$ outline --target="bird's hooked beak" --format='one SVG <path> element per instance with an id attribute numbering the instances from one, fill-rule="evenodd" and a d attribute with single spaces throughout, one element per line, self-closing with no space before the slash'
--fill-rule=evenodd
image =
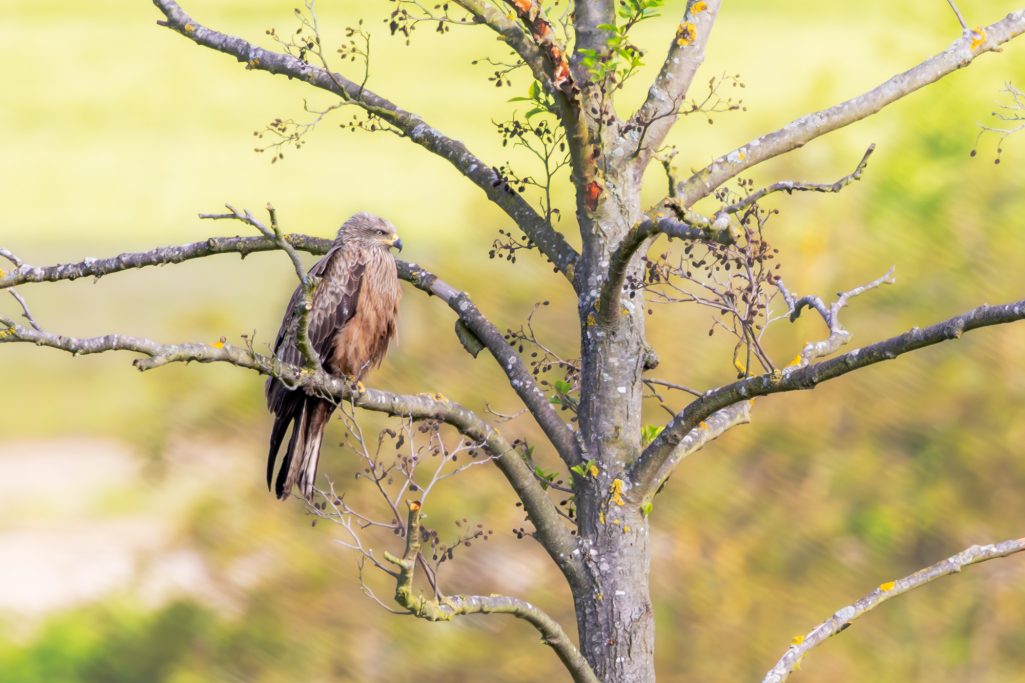
<path id="1" fill-rule="evenodd" d="M 403 244 L 401 239 L 396 235 L 393 240 L 389 242 L 389 246 L 394 248 L 401 252 L 403 248 Z"/>

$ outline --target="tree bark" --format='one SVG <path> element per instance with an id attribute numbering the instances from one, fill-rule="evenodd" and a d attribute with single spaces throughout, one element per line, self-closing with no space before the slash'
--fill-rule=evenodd
<path id="1" fill-rule="evenodd" d="M 581 404 L 579 410 L 579 434 L 584 460 L 593 463 L 597 469 L 575 479 L 580 547 L 587 573 L 586 584 L 574 592 L 580 647 L 600 680 L 628 683 L 654 682 L 654 621 L 648 585 L 650 554 L 647 522 L 637 506 L 626 501 L 626 469 L 640 454 L 642 379 L 645 350 L 644 307 L 616 294 L 605 305 L 616 305 L 615 315 L 603 315 L 600 296 L 613 250 L 641 218 L 639 183 L 631 172 L 605 168 L 599 206 L 580 220 L 586 227 L 584 245 L 581 305 Z M 638 274 L 638 262 L 628 267 L 629 274 Z"/>

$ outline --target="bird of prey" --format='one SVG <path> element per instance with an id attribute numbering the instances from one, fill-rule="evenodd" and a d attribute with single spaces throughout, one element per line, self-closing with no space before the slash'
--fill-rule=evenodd
<path id="1" fill-rule="evenodd" d="M 401 295 L 395 259 L 388 250 L 393 247 L 401 251 L 402 244 L 393 225 L 384 219 L 365 213 L 357 213 L 342 225 L 330 250 L 308 272 L 316 282 L 308 319 L 308 337 L 324 368 L 331 375 L 357 382 L 370 368 L 378 366 L 396 332 L 396 322 Z M 275 415 L 270 441 L 267 468 L 267 484 L 270 489 L 278 451 L 290 424 L 293 428 L 273 487 L 278 499 L 286 499 L 296 484 L 307 501 L 312 498 L 324 429 L 336 405 L 330 401 L 309 394 L 302 388 L 291 389 L 275 377 L 266 382 L 266 397 L 269 410 Z M 296 341 L 304 293 L 301 283 L 291 297 L 275 342 L 274 353 L 282 362 L 302 366 L 302 356 Z"/>

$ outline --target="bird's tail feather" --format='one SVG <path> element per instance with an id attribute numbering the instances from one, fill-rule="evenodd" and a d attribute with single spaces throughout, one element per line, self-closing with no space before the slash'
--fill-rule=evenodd
<path id="1" fill-rule="evenodd" d="M 329 419 L 334 407 L 331 403 L 314 397 L 305 397 L 297 403 L 297 409 L 289 417 L 294 427 L 275 483 L 275 493 L 279 499 L 286 499 L 297 484 L 306 500 L 312 500 L 324 429 Z M 271 439 L 278 433 L 277 421 Z M 268 477 L 272 469 L 272 460 L 268 466 Z M 278 443 L 285 433 L 282 427 Z"/>
<path id="2" fill-rule="evenodd" d="M 268 456 L 266 477 L 268 489 L 272 486 L 274 467 L 281 444 L 290 425 L 294 422 L 297 411 L 301 410 L 306 401 L 299 400 L 286 405 L 281 413 L 275 415 L 274 421 L 270 438 L 270 444 Z M 292 451 L 295 437 L 295 430 L 283 457 L 282 469 L 287 471 L 289 455 Z"/>

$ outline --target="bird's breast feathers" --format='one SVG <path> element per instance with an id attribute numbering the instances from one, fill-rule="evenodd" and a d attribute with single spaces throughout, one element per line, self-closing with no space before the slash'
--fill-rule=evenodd
<path id="1" fill-rule="evenodd" d="M 380 364 L 391 340 L 395 337 L 397 330 L 396 324 L 401 293 L 394 259 L 386 251 L 373 249 L 365 253 L 355 299 L 355 309 L 350 318 L 337 330 L 330 367 L 333 372 L 351 376 L 362 376 L 367 370 Z"/>

